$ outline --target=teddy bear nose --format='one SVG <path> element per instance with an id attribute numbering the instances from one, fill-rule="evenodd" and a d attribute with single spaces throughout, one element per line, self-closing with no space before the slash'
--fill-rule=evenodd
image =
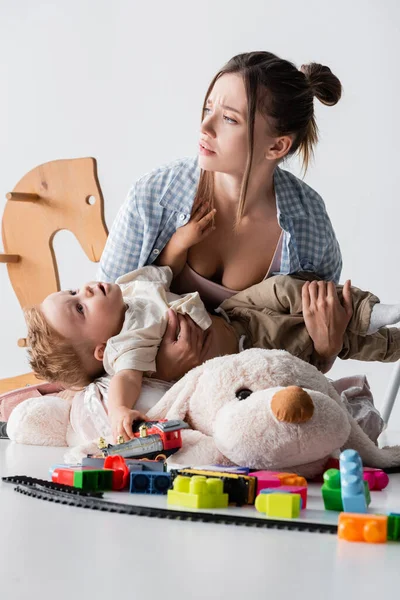
<path id="1" fill-rule="evenodd" d="M 271 409 L 278 421 L 289 423 L 301 423 L 306 422 L 311 419 L 314 411 L 314 404 L 309 394 L 301 388 L 297 386 L 290 386 L 275 393 L 271 402 Z"/>

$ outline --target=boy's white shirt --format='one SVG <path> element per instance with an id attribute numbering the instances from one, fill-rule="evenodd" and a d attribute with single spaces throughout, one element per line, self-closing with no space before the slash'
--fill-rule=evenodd
<path id="1" fill-rule="evenodd" d="M 155 372 L 157 352 L 168 323 L 168 309 L 172 308 L 176 313 L 187 314 L 205 331 L 210 326 L 212 322 L 198 293 L 194 292 L 180 296 L 169 291 L 173 276 L 171 269 L 167 267 L 146 266 L 128 273 L 117 279 L 116 283 L 120 286 L 124 301 L 127 306 L 123 326 L 120 333 L 109 339 L 106 345 L 103 361 L 104 367 L 108 374 L 113 375 L 119 371 L 129 369 L 147 372 Z"/>

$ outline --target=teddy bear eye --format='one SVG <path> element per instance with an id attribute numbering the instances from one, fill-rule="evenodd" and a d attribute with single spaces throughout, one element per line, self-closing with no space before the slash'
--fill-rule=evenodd
<path id="1" fill-rule="evenodd" d="M 250 390 L 246 388 L 242 388 L 236 392 L 236 396 L 240 401 L 245 399 L 249 397 L 253 392 Z"/>

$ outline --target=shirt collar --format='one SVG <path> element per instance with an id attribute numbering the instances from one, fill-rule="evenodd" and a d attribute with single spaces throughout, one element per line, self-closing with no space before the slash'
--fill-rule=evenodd
<path id="1" fill-rule="evenodd" d="M 160 201 L 160 205 L 176 212 L 180 212 L 186 214 L 190 214 L 191 212 L 199 181 L 200 171 L 197 158 L 192 158 L 184 162 L 177 170 Z"/>
<path id="2" fill-rule="evenodd" d="M 278 218 L 282 216 L 292 218 L 307 217 L 307 213 L 304 206 L 306 202 L 304 191 L 298 178 L 289 172 L 278 167 L 274 171 L 274 186 Z"/>
<path id="3" fill-rule="evenodd" d="M 200 170 L 198 166 L 198 159 L 191 158 L 184 162 L 175 173 L 171 182 L 160 200 L 160 205 L 178 213 L 190 214 L 192 209 L 197 189 L 200 174 Z M 305 202 L 304 191 L 299 181 L 294 175 L 287 171 L 277 167 L 274 172 L 274 187 L 276 199 L 277 213 L 279 217 L 283 216 L 293 218 L 306 217 L 307 213 L 304 207 Z"/>

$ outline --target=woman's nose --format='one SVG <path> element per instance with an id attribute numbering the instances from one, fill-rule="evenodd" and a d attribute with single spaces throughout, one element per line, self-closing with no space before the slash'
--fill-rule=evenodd
<path id="1" fill-rule="evenodd" d="M 200 133 L 203 134 L 207 135 L 212 138 L 216 138 L 216 134 L 213 120 L 213 116 L 205 116 L 201 124 Z"/>

